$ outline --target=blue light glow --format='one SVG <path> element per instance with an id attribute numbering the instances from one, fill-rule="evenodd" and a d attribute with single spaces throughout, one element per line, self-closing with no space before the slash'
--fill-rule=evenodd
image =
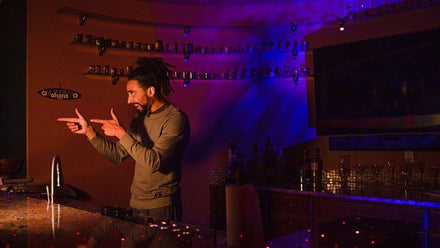
<path id="1" fill-rule="evenodd" d="M 349 195 L 351 196 L 343 195 L 332 195 L 329 197 L 339 198 L 341 197 L 347 199 L 359 200 L 366 201 L 377 202 L 394 204 L 405 205 L 414 206 L 425 207 L 436 208 L 440 208 L 440 202 L 416 201 L 414 200 L 394 199 L 386 198 L 371 197 L 363 196 L 359 196 Z"/>

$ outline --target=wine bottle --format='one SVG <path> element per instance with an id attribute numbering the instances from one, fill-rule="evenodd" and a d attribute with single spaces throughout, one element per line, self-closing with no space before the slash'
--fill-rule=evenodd
<path id="1" fill-rule="evenodd" d="M 300 189 L 301 191 L 310 189 L 311 181 L 311 171 L 310 158 L 309 151 L 306 149 L 304 149 L 303 154 L 303 163 L 300 168 L 299 179 Z"/>
<path id="2" fill-rule="evenodd" d="M 312 148 L 312 153 L 310 161 L 311 173 L 311 182 L 312 190 L 315 192 L 321 192 L 322 190 L 322 176 L 323 162 L 320 156 L 320 151 L 318 148 L 314 148 L 313 150 Z"/>

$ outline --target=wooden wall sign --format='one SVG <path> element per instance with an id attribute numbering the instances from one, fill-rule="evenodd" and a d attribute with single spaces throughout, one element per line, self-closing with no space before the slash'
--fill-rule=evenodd
<path id="1" fill-rule="evenodd" d="M 81 96 L 81 94 L 75 91 L 66 89 L 58 88 L 46 88 L 48 89 L 43 89 L 38 92 L 41 96 L 53 99 L 60 100 L 72 100 L 79 99 Z"/>

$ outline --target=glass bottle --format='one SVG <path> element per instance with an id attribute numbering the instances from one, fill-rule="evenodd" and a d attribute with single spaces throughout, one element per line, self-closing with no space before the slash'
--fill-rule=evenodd
<path id="1" fill-rule="evenodd" d="M 267 137 L 266 140 L 264 153 L 266 165 L 269 168 L 273 168 L 274 166 L 274 161 L 275 157 L 274 156 L 273 145 L 270 137 Z"/>
<path id="2" fill-rule="evenodd" d="M 320 156 L 320 152 L 319 148 L 314 148 L 312 150 L 310 162 L 311 172 L 311 178 L 312 190 L 315 192 L 321 192 L 322 190 L 322 176 L 323 162 Z"/>
<path id="3" fill-rule="evenodd" d="M 279 149 L 281 150 L 277 153 L 276 168 L 276 180 L 278 185 L 283 186 L 284 186 L 285 181 L 286 165 L 286 158 L 283 149 Z"/>
<path id="4" fill-rule="evenodd" d="M 252 152 L 247 162 L 247 177 L 250 183 L 258 184 L 259 180 L 259 176 L 261 175 L 261 167 L 262 165 L 260 152 L 258 148 L 258 144 L 253 144 L 252 148 Z"/>
<path id="5" fill-rule="evenodd" d="M 279 175 L 283 175 L 285 174 L 286 166 L 286 158 L 283 149 L 280 149 L 279 154 L 278 152 L 278 157 L 276 165 L 277 165 L 277 173 L 281 174 Z"/>
<path id="6" fill-rule="evenodd" d="M 303 154 L 303 162 L 300 169 L 299 178 L 300 189 L 301 191 L 310 189 L 311 174 L 310 155 L 308 150 L 306 149 L 304 149 Z"/>
<path id="7" fill-rule="evenodd" d="M 339 162 L 339 169 L 341 180 L 341 187 L 342 193 L 349 193 L 349 188 L 348 184 L 350 173 L 350 155 L 340 155 L 338 156 Z"/>
<path id="8" fill-rule="evenodd" d="M 266 141 L 264 148 L 264 165 L 266 174 L 265 175 L 266 179 L 265 181 L 270 184 L 273 178 L 273 176 L 275 168 L 276 159 L 275 154 L 273 149 L 273 145 L 269 136 L 268 138 L 267 136 Z"/>
<path id="9" fill-rule="evenodd" d="M 234 144 L 230 143 L 228 147 L 227 157 L 226 172 L 226 183 L 235 183 L 235 174 L 237 169 L 236 166 L 238 156 L 237 155 L 237 150 Z"/>

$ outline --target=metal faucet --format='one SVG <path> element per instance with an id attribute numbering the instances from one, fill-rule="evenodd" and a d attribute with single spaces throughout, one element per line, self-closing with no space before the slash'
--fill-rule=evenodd
<path id="1" fill-rule="evenodd" d="M 55 155 L 52 160 L 51 170 L 51 174 L 50 193 L 48 187 L 46 187 L 47 192 L 48 196 L 48 201 L 53 203 L 54 196 L 56 192 L 56 187 L 61 187 L 64 183 L 64 181 L 61 168 L 61 161 L 59 156 Z"/>

